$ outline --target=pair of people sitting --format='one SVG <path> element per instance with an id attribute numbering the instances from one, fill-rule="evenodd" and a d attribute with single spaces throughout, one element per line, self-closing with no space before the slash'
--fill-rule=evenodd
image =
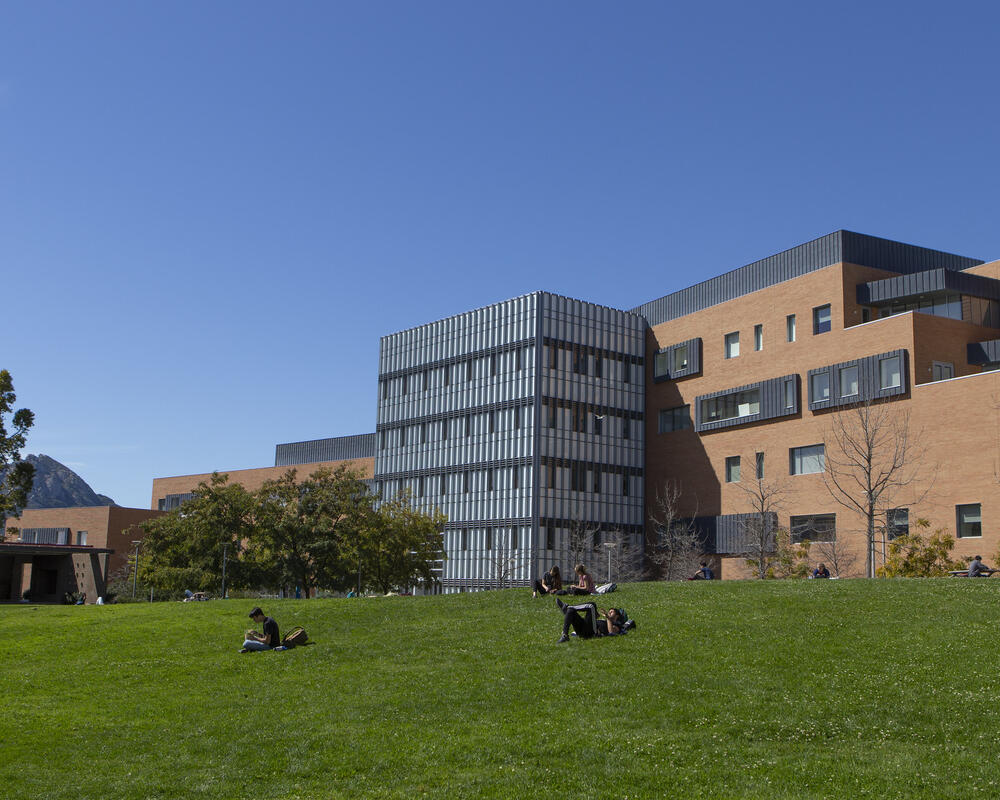
<path id="1" fill-rule="evenodd" d="M 553 565 L 551 569 L 545 573 L 542 579 L 536 579 L 533 584 L 533 598 L 540 594 L 575 595 L 588 595 L 597 593 L 594 580 L 583 564 L 577 564 L 574 571 L 577 576 L 577 583 L 564 589 L 558 565 Z"/>

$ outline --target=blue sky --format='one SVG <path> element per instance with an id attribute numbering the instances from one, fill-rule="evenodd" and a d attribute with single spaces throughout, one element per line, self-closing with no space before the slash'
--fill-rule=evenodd
<path id="1" fill-rule="evenodd" d="M 837 229 L 849 229 L 989 260 L 1000 258 L 997 5 L 984 3 L 905 4 L 501 2 L 170 2 L 13 3 L 0 2 L 0 366 L 11 370 L 20 402 L 38 415 L 27 450 L 61 460 L 122 505 L 148 507 L 153 477 L 272 465 L 275 443 L 373 431 L 378 343 L 382 335 L 539 289 L 626 309 Z"/>

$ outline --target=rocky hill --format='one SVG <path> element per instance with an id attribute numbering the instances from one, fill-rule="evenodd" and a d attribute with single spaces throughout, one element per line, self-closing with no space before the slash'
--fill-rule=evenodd
<path id="1" fill-rule="evenodd" d="M 34 465 L 36 471 L 33 487 L 29 497 L 28 508 L 41 508 L 115 505 L 114 500 L 104 495 L 98 494 L 78 475 L 72 470 L 59 462 L 44 454 L 26 456 L 24 460 Z"/>

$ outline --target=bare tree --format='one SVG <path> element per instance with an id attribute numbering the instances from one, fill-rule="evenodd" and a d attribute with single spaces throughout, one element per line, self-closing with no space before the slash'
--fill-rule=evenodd
<path id="1" fill-rule="evenodd" d="M 648 549 L 649 573 L 662 580 L 683 580 L 691 576 L 697 568 L 703 549 L 703 543 L 693 521 L 696 514 L 686 518 L 681 517 L 679 511 L 682 492 L 679 484 L 668 482 L 657 489 L 650 516 L 652 536 Z"/>
<path id="2" fill-rule="evenodd" d="M 919 503 L 929 490 L 930 480 L 921 491 L 914 491 L 919 479 L 925 470 L 935 468 L 924 461 L 925 449 L 918 444 L 921 437 L 910 432 L 909 412 L 894 406 L 888 400 L 874 401 L 869 400 L 833 414 L 824 438 L 827 444 L 825 451 L 824 483 L 834 500 L 843 507 L 859 514 L 865 521 L 866 552 L 865 572 L 868 577 L 875 577 L 874 552 L 879 512 L 898 502 L 903 493 L 908 493 L 907 504 Z"/>
<path id="3" fill-rule="evenodd" d="M 595 545 L 597 544 L 600 528 L 598 524 L 577 519 L 570 522 L 568 541 L 568 546 L 571 570 L 575 564 L 586 564 L 596 553 Z"/>
<path id="4" fill-rule="evenodd" d="M 759 468 L 751 479 L 741 479 L 736 484 L 746 497 L 750 510 L 743 518 L 741 524 L 743 536 L 743 556 L 754 570 L 758 578 L 764 579 L 785 556 L 780 545 L 784 540 L 778 537 L 777 512 L 783 505 L 788 490 L 782 479 L 765 479 L 763 469 Z M 753 460 L 745 459 L 750 463 L 756 464 L 756 456 Z"/>
<path id="5" fill-rule="evenodd" d="M 605 563 L 609 573 L 607 581 L 630 582 L 640 580 L 643 574 L 642 555 L 642 548 L 636 536 L 626 534 L 620 530 L 616 529 L 607 534 L 601 548 L 607 550 Z M 594 570 L 600 575 L 600 568 Z"/>

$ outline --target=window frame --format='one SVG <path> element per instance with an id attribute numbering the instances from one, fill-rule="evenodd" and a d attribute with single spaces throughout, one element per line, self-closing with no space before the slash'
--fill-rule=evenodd
<path id="1" fill-rule="evenodd" d="M 825 443 L 816 444 L 789 448 L 789 476 L 796 476 L 803 475 L 822 474 L 825 470 Z M 806 458 L 816 458 L 818 455 L 818 461 L 819 469 L 811 469 L 805 472 L 802 468 Z M 818 452 L 807 453 L 806 451 L 811 450 L 816 451 L 818 448 Z"/>
<path id="2" fill-rule="evenodd" d="M 725 470 L 724 475 L 726 483 L 736 483 L 740 482 L 741 472 L 741 459 L 739 455 L 725 457 Z"/>
<path id="3" fill-rule="evenodd" d="M 813 308 L 813 334 L 818 335 L 832 331 L 832 305 L 828 303 Z"/>
<path id="4" fill-rule="evenodd" d="M 726 360 L 739 357 L 740 353 L 740 335 L 739 331 L 736 331 L 724 334 L 724 358 Z"/>
<path id="5" fill-rule="evenodd" d="M 970 503 L 968 504 L 956 504 L 956 539 L 982 538 L 982 503 Z M 963 509 L 976 509 L 974 513 L 975 520 L 966 519 L 963 523 Z M 963 524 L 973 526 L 976 532 L 963 534 Z"/>

